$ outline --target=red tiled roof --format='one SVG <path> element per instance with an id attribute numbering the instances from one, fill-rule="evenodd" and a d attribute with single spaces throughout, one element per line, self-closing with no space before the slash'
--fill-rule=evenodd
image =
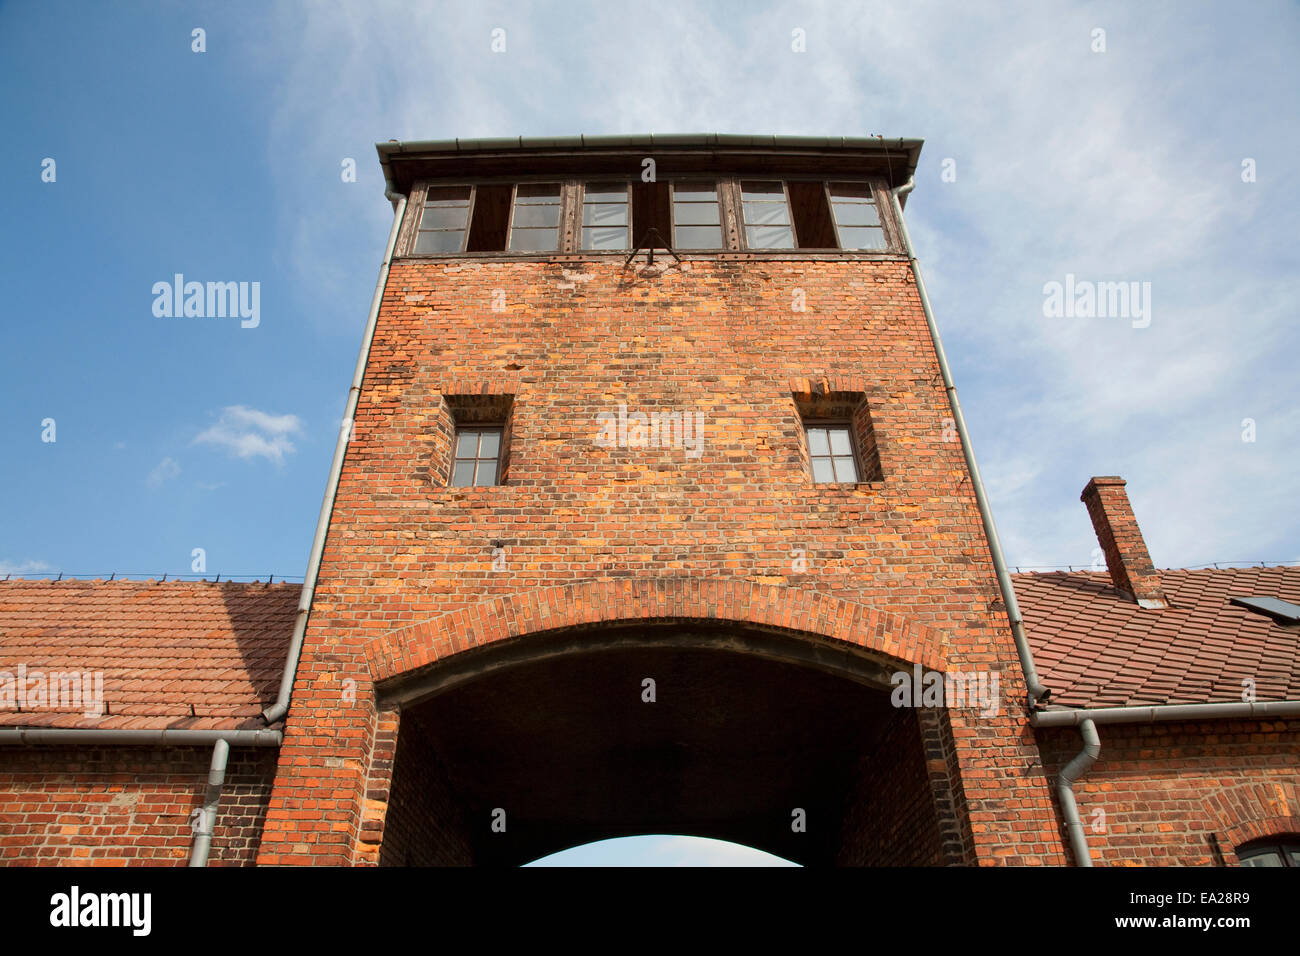
<path id="1" fill-rule="evenodd" d="M 0 726 L 130 729 L 255 729 L 263 726 L 259 713 L 275 699 L 302 585 L 192 582 L 14 580 L 0 583 Z M 1300 566 L 1223 570 L 1168 570 L 1159 573 L 1170 607 L 1146 610 L 1118 595 L 1105 572 L 1039 573 L 1012 575 L 1041 679 L 1053 690 L 1052 704 L 1081 707 L 1241 701 L 1243 679 L 1254 678 L 1257 700 L 1300 699 L 1300 628 L 1283 626 L 1267 616 L 1228 603 L 1229 596 L 1271 596 L 1300 604 Z M 81 707 L 15 709 L 4 704 L 4 675 L 17 676 L 20 665 L 28 672 L 102 672 L 104 716 L 88 718 Z"/>
<path id="2" fill-rule="evenodd" d="M 1260 568 L 1159 571 L 1169 607 L 1147 610 L 1119 595 L 1106 572 L 1034 573 L 1012 575 L 1040 679 L 1052 692 L 1051 703 L 1077 707 L 1104 707 L 1242 701 L 1243 679 L 1252 678 L 1257 701 L 1300 699 L 1300 627 L 1284 626 L 1268 616 L 1229 603 L 1230 596 L 1271 596 L 1300 605 L 1300 567 L 1277 566 Z"/>
<path id="3" fill-rule="evenodd" d="M 259 714 L 277 695 L 302 584 L 71 580 L 13 580 L 0 583 L 0 726 L 123 729 L 256 729 L 266 727 Z M 20 666 L 24 666 L 30 684 L 35 672 L 102 672 L 104 715 L 86 717 L 87 706 L 17 708 L 15 689 Z"/>

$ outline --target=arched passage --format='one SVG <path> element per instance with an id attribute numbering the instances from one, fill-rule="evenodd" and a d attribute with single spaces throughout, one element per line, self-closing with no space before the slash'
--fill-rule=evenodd
<path id="1" fill-rule="evenodd" d="M 813 635 L 747 623 L 699 621 L 618 622 L 559 629 L 469 648 L 377 684 L 378 705 L 398 726 L 389 781 L 372 781 L 371 790 L 387 794 L 378 862 L 389 865 L 520 864 L 575 845 L 618 836 L 672 832 L 742 843 L 803 864 L 937 864 L 969 862 L 969 842 L 959 783 L 950 772 L 951 748 L 942 711 L 892 708 L 889 675 L 908 664 L 883 653 Z"/>

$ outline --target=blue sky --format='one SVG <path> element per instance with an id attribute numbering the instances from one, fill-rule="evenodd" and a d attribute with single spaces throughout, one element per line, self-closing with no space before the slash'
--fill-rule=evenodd
<path id="1" fill-rule="evenodd" d="M 1113 3 L 899 4 L 605 3 L 587 4 L 182 4 L 5 3 L 0 10 L 3 331 L 0 496 L 0 573 L 188 572 L 199 547 L 209 572 L 302 575 L 390 214 L 373 145 L 377 140 L 590 133 L 709 132 L 911 136 L 927 140 L 907 214 L 1010 562 L 1020 565 L 1090 564 L 1096 543 L 1078 494 L 1091 474 L 1123 474 L 1154 560 L 1161 567 L 1239 560 L 1300 561 L 1297 271 L 1300 10 L 1294 3 Z M 155 317 L 151 287 L 178 272 L 193 280 L 260 282 L 260 321 Z M 1076 279 L 1150 283 L 1150 322 L 1043 315 L 1045 283 Z M 344 159 L 356 159 L 356 183 L 341 181 Z M 206 53 L 192 52 L 193 29 L 205 30 Z M 495 28 L 505 30 L 506 51 L 491 52 Z M 793 30 L 805 31 L 806 53 L 792 50 Z M 44 159 L 54 159 L 55 181 L 42 182 Z"/>

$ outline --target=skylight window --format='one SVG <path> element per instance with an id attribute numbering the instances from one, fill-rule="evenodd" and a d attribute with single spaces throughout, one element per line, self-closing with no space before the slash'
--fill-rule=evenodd
<path id="1" fill-rule="evenodd" d="M 1273 618 L 1283 624 L 1300 624 L 1300 605 L 1270 597 L 1232 597 L 1230 602 Z"/>

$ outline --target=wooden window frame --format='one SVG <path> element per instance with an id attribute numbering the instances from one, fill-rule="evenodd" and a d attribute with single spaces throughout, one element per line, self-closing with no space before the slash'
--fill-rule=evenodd
<path id="1" fill-rule="evenodd" d="M 885 212 L 881 202 L 881 191 L 874 180 L 833 179 L 822 181 L 823 191 L 837 245 L 837 251 L 845 253 L 874 253 L 881 254 L 893 252 L 896 247 Z M 882 250 L 854 249 L 845 248 L 840 233 L 840 225 L 835 213 L 835 204 L 830 189 L 831 184 L 848 185 L 861 185 L 867 188 L 871 196 L 870 204 L 875 208 L 885 246 Z M 876 228 L 874 227 L 857 227 L 849 226 L 845 228 Z"/>
<path id="2" fill-rule="evenodd" d="M 708 254 L 732 251 L 727 244 L 728 234 L 723 193 L 723 183 L 720 179 L 705 177 L 693 177 L 683 176 L 668 180 L 669 192 L 669 231 L 674 251 L 689 254 Z M 714 203 L 718 212 L 718 221 L 717 226 L 722 244 L 718 247 L 704 248 L 680 249 L 676 246 L 677 239 L 676 230 L 678 225 L 676 221 L 677 204 L 676 195 L 676 187 L 678 183 L 712 183 L 715 195 Z M 684 204 L 706 205 L 706 201 L 688 201 Z M 701 224 L 685 224 L 689 227 Z"/>
<path id="3" fill-rule="evenodd" d="M 801 421 L 804 441 L 807 451 L 810 477 L 815 485 L 854 486 L 865 483 L 863 462 L 855 432 L 854 424 L 851 420 L 835 419 L 810 419 Z M 825 458 L 831 461 L 832 471 L 835 475 L 834 458 L 847 456 L 830 454 L 825 456 L 813 454 L 808 435 L 810 429 L 816 428 L 829 429 L 843 429 L 846 433 L 849 441 L 855 476 L 853 481 L 842 481 L 836 480 L 828 482 L 817 480 L 813 463 L 814 458 Z"/>
<path id="4" fill-rule="evenodd" d="M 781 177 L 775 180 L 739 177 L 735 179 L 737 206 L 739 221 L 738 237 L 741 244 L 740 251 L 763 255 L 801 252 L 799 245 L 799 240 L 789 194 L 789 177 Z M 747 230 L 749 226 L 744 217 L 744 194 L 743 185 L 744 181 L 755 182 L 779 182 L 782 189 L 788 220 L 788 226 L 794 243 L 792 247 L 770 248 L 766 247 L 750 248 L 748 243 Z M 755 227 L 761 227 L 760 223 Z"/>
<path id="5" fill-rule="evenodd" d="M 454 258 L 518 259 L 555 257 L 626 256 L 632 246 L 622 250 L 582 249 L 583 207 L 587 184 L 621 183 L 628 188 L 628 243 L 637 241 L 632 234 L 632 187 L 636 177 L 616 178 L 552 175 L 531 176 L 511 175 L 478 177 L 467 181 L 421 180 L 412 186 L 394 257 L 439 260 Z M 903 253 L 901 238 L 883 180 L 872 178 L 855 179 L 846 175 L 827 179 L 824 174 L 777 174 L 764 180 L 762 174 L 702 173 L 675 175 L 669 178 L 669 227 L 675 241 L 676 217 L 673 187 L 677 182 L 711 182 L 716 185 L 723 246 L 717 249 L 693 249 L 681 251 L 683 256 L 779 257 L 820 259 L 896 257 Z M 839 230 L 829 192 L 830 183 L 863 184 L 869 188 L 880 219 L 886 248 L 879 250 L 799 249 L 799 235 L 789 197 L 789 184 L 793 182 L 819 182 L 822 186 L 838 242 Z M 560 184 L 560 220 L 557 247 L 554 251 L 511 251 L 509 247 L 513 233 L 515 205 L 518 186 L 528 184 Z M 415 247 L 429 187 L 468 186 L 471 192 L 466 227 L 459 252 L 415 252 Z M 746 240 L 742 182 L 781 182 L 795 247 L 776 249 L 749 248 Z M 511 185 L 510 216 L 504 250 L 466 251 L 477 205 L 479 185 Z"/>
<path id="6" fill-rule="evenodd" d="M 561 179 L 543 179 L 512 182 L 509 216 L 504 250 L 495 251 L 491 254 L 510 255 L 539 255 L 543 256 L 563 254 L 565 250 L 565 213 L 567 198 L 566 194 L 568 185 L 566 181 Z M 524 205 L 558 205 L 558 219 L 556 227 L 556 248 L 552 250 L 513 250 L 511 246 L 514 238 L 515 216 L 517 209 L 518 190 L 521 185 L 553 185 L 559 186 L 558 203 L 530 203 Z M 533 229 L 540 231 L 551 227 L 520 227 L 527 230 Z M 475 197 L 477 193 L 477 186 L 491 184 L 484 182 L 475 182 Z M 468 239 L 468 227 L 466 234 Z"/>
<path id="7" fill-rule="evenodd" d="M 614 178 L 608 179 L 597 178 L 580 180 L 578 193 L 574 198 L 576 217 L 576 227 L 574 237 L 574 252 L 581 255 L 594 254 L 625 255 L 633 249 L 632 243 L 636 241 L 633 235 L 633 211 L 632 180 Z M 627 221 L 625 227 L 628 245 L 618 249 L 588 249 L 583 246 L 583 230 L 587 228 L 613 228 L 611 227 L 585 227 L 585 212 L 587 191 L 589 186 L 603 187 L 608 186 L 620 185 L 624 187 Z"/>
<path id="8" fill-rule="evenodd" d="M 427 183 L 422 186 L 412 234 L 410 238 L 411 255 L 428 256 L 464 256 L 472 226 L 477 195 L 477 183 L 467 182 L 439 182 L 435 184 Z M 466 208 L 466 218 L 459 250 L 442 252 L 415 252 L 415 247 L 419 240 L 419 234 L 423 231 L 453 232 L 449 229 L 422 230 L 421 226 L 427 206 L 427 196 L 429 187 L 433 185 L 439 188 L 469 188 L 469 199 Z"/>
<path id="9" fill-rule="evenodd" d="M 448 471 L 447 487 L 456 489 L 498 487 L 504 484 L 503 464 L 505 456 L 506 424 L 467 423 L 455 427 L 452 440 L 450 467 Z M 456 485 L 454 481 L 457 462 L 474 461 L 474 481 L 467 485 Z M 479 436 L 476 443 L 474 458 L 463 458 L 456 455 L 461 436 L 466 433 L 475 433 Z M 482 443 L 482 435 L 493 431 L 498 437 L 498 447 L 495 459 L 477 455 Z M 480 462 L 495 461 L 495 481 L 487 485 L 477 484 L 477 474 Z"/>

